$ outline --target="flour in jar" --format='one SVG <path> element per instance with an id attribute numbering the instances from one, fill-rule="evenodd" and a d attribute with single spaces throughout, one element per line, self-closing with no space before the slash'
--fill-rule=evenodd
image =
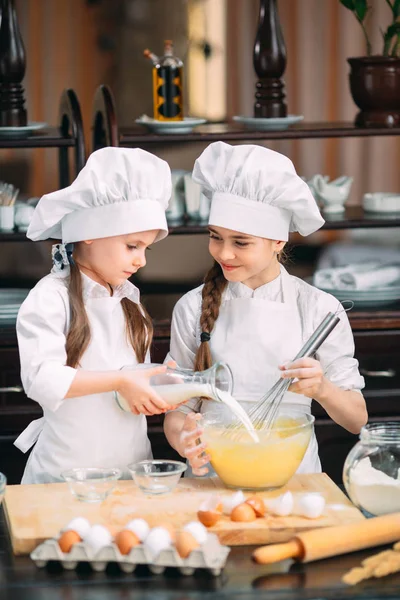
<path id="1" fill-rule="evenodd" d="M 349 473 L 350 485 L 349 493 L 353 502 L 365 510 L 374 515 L 382 515 L 400 511 L 400 482 L 399 473 L 397 480 L 372 466 L 370 458 L 366 457 L 359 462 Z"/>

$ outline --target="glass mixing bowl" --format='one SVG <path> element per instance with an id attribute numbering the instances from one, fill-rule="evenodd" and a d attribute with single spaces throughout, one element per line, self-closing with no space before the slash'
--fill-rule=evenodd
<path id="1" fill-rule="evenodd" d="M 243 426 L 232 428 L 232 424 L 236 422 L 236 418 L 227 407 L 216 406 L 214 402 L 212 407 L 208 407 L 202 416 L 202 424 L 204 431 L 202 439 L 207 445 L 207 452 L 210 457 L 212 466 L 219 477 L 227 487 L 234 488 L 258 490 L 279 488 L 287 483 L 297 470 L 306 452 L 313 430 L 314 419 L 313 415 L 287 405 L 282 405 L 272 431 L 258 431 L 259 442 L 254 442 Z M 251 407 L 250 403 L 242 402 L 242 406 L 248 411 Z"/>
<path id="2" fill-rule="evenodd" d="M 128 465 L 128 468 L 136 484 L 144 493 L 158 495 L 171 492 L 177 485 L 181 476 L 187 468 L 186 464 L 180 461 L 170 460 L 155 459 L 153 460 L 147 460 Z"/>
<path id="3" fill-rule="evenodd" d="M 72 495 L 81 501 L 91 503 L 101 502 L 107 498 L 117 485 L 117 480 L 122 476 L 122 471 L 117 468 L 72 468 L 61 473 L 62 478 L 67 482 Z"/>

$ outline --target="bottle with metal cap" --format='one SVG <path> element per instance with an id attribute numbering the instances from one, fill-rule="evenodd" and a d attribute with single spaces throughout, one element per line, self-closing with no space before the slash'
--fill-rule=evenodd
<path id="1" fill-rule="evenodd" d="M 183 120 L 183 62 L 173 54 L 173 44 L 171 40 L 166 40 L 164 47 L 164 56 L 159 57 L 146 48 L 143 54 L 153 62 L 153 97 L 154 119 L 161 121 L 178 121 Z"/>

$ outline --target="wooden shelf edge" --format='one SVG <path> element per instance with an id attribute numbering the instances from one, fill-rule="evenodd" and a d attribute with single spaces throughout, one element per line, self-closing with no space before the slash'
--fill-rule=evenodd
<path id="1" fill-rule="evenodd" d="M 233 122 L 225 122 L 221 123 L 209 123 L 196 127 L 191 133 L 175 135 L 167 134 L 157 134 L 147 131 L 142 126 L 130 127 L 121 127 L 119 131 L 119 146 L 134 146 L 140 144 L 175 143 L 200 143 L 216 141 L 222 139 L 226 141 L 292 139 L 306 139 L 356 137 L 393 136 L 400 135 L 400 127 L 393 128 L 377 127 L 372 128 L 356 127 L 352 122 L 303 122 L 285 129 L 255 130 L 245 128 Z"/>

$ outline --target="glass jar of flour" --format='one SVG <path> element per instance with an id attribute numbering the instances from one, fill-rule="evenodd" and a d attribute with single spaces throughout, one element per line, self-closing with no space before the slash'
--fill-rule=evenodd
<path id="1" fill-rule="evenodd" d="M 359 441 L 350 452 L 345 461 L 343 472 L 343 480 L 346 490 L 354 504 L 368 514 L 374 516 L 392 513 L 400 511 L 400 422 L 381 422 L 368 424 L 362 428 Z"/>

